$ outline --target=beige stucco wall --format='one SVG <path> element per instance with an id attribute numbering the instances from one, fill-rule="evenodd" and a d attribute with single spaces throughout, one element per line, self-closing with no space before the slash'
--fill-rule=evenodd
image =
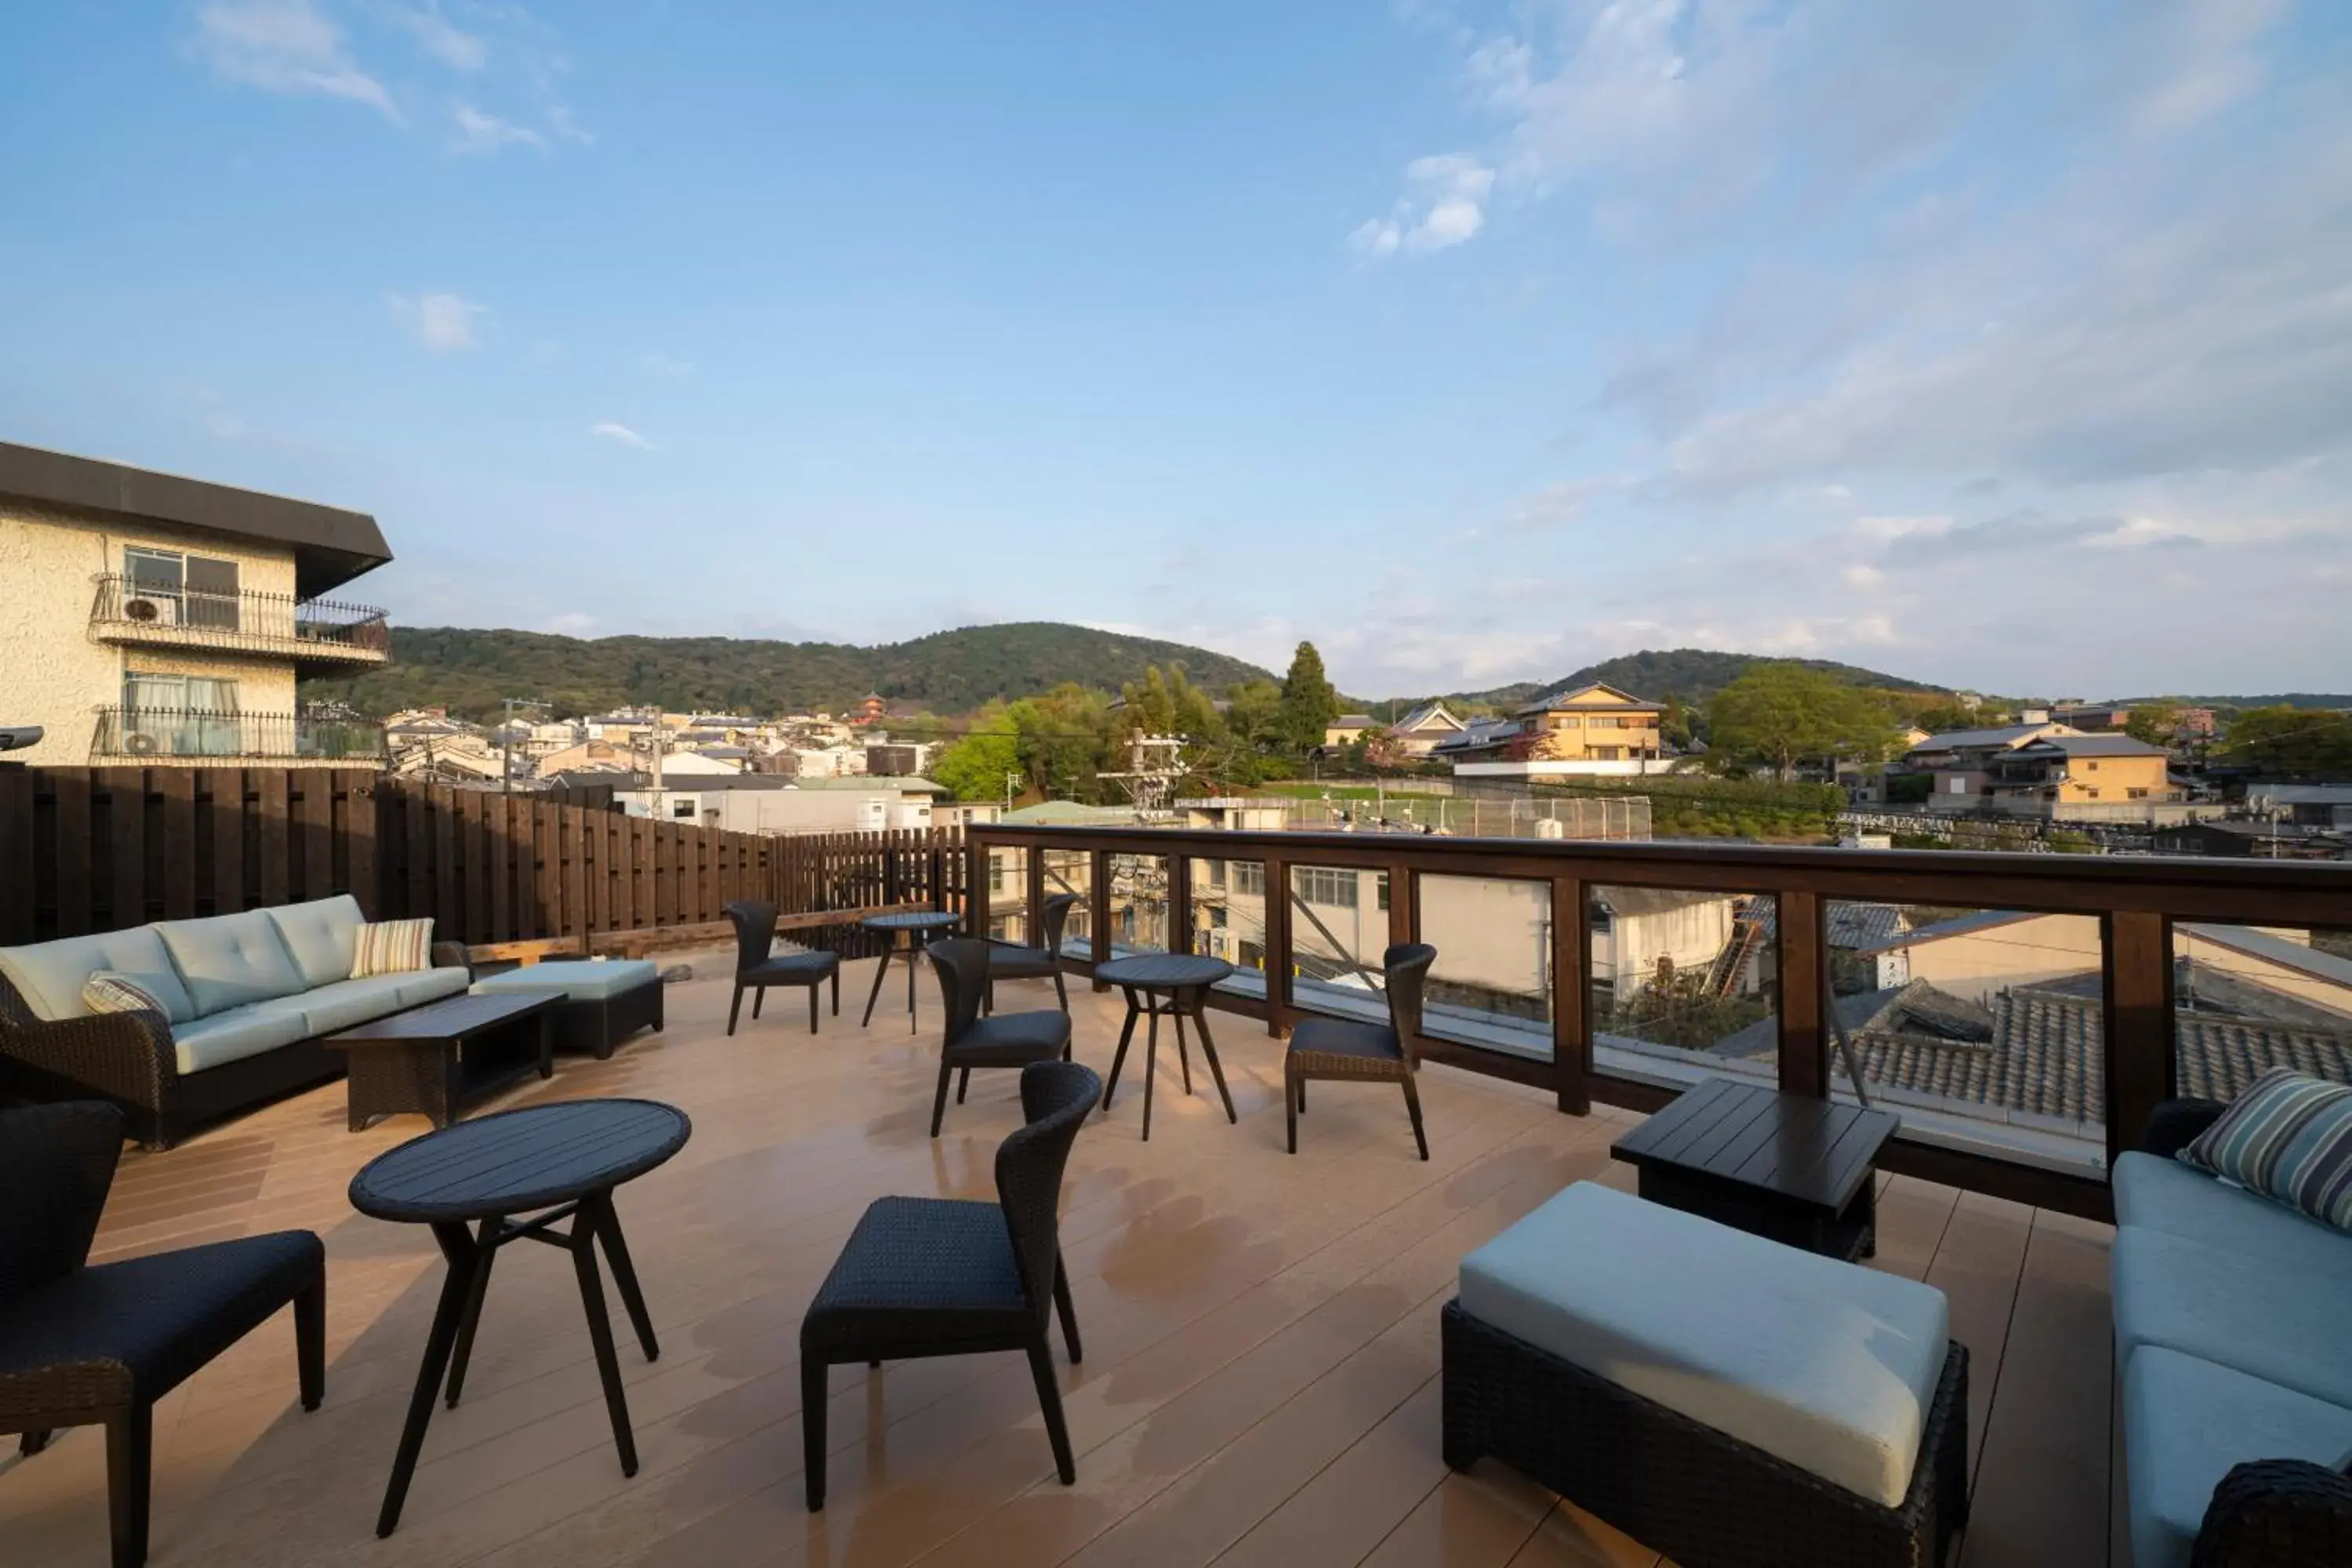
<path id="1" fill-rule="evenodd" d="M 0 724 L 38 724 L 47 731 L 41 744 L 9 758 L 49 766 L 87 764 L 98 708 L 121 703 L 124 670 L 199 674 L 239 680 L 239 705 L 250 711 L 291 712 L 296 696 L 292 661 L 190 648 L 123 647 L 92 639 L 89 625 L 100 574 L 122 571 L 123 550 L 130 545 L 180 550 L 238 563 L 243 589 L 293 595 L 296 584 L 291 550 L 272 550 L 197 531 L 0 500 Z"/>
<path id="2" fill-rule="evenodd" d="M 2181 799 L 2183 792 L 2169 783 L 2167 757 L 2113 756 L 2074 759 L 2060 789 L 2059 799 L 2064 802 L 2128 803 L 2130 789 L 2146 789 L 2145 800 L 2168 801 Z"/>

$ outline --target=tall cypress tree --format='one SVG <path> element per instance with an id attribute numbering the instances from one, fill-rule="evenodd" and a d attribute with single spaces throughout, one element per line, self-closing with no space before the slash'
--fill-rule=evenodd
<path id="1" fill-rule="evenodd" d="M 1299 642 L 1283 684 L 1279 712 L 1283 739 L 1302 752 L 1322 745 L 1327 730 L 1339 714 L 1339 696 L 1327 676 L 1318 652 L 1310 641 Z"/>

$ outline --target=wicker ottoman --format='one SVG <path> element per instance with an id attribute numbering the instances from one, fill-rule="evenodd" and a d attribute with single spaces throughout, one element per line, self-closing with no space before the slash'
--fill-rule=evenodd
<path id="1" fill-rule="evenodd" d="M 1922 1568 L 1938 1563 L 1966 1516 L 1966 1349 L 1949 1339 L 1943 1294 L 1916 1282 L 1805 1253 L 1592 1184 L 1575 1184 L 1463 1261 L 1459 1293 L 1442 1314 L 1444 1460 L 1458 1469 L 1492 1456 L 1687 1568 Z"/>
<path id="2" fill-rule="evenodd" d="M 656 963 L 641 960 L 589 960 L 537 963 L 476 980 L 470 989 L 478 994 L 560 991 L 568 998 L 557 1014 L 556 1044 L 558 1050 L 592 1053 L 599 1058 L 609 1058 L 619 1041 L 641 1027 L 664 1028 L 663 989 Z"/>

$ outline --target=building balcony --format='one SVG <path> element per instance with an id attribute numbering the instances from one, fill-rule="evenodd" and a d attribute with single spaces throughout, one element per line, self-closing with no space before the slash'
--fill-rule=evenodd
<path id="1" fill-rule="evenodd" d="M 382 723 L 368 720 L 281 713 L 223 712 L 113 706 L 100 709 L 89 753 L 93 763 L 255 763 L 382 766 L 387 754 Z"/>
<path id="2" fill-rule="evenodd" d="M 146 647 L 206 649 L 289 658 L 308 672 L 328 672 L 389 662 L 390 635 L 384 610 L 369 606 L 258 591 L 227 594 L 158 588 L 115 573 L 99 575 L 89 625 L 90 636 L 103 642 Z"/>

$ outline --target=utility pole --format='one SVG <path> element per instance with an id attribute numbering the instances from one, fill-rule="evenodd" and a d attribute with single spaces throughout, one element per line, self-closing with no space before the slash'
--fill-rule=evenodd
<path id="1" fill-rule="evenodd" d="M 501 771 L 502 794 L 510 794 L 512 767 L 511 748 L 511 732 L 515 712 L 519 709 L 547 710 L 550 705 L 544 701 L 510 698 L 502 699 L 504 716 L 500 729 Z"/>
<path id="2" fill-rule="evenodd" d="M 1005 795 L 1005 810 L 1008 816 L 1013 807 L 1012 804 L 1013 799 L 1015 784 L 1019 776 L 1016 772 L 1009 770 L 1004 773 Z"/>

